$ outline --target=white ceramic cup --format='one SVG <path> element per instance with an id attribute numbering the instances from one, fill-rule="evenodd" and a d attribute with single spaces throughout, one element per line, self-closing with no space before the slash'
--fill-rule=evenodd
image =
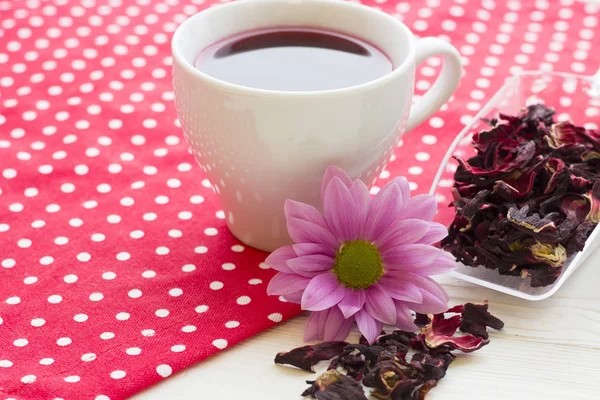
<path id="1" fill-rule="evenodd" d="M 440 39 L 430 37 L 417 40 L 406 26 L 388 14 L 364 6 L 336 0 L 242 0 L 207 9 L 189 18 L 175 32 L 172 42 L 175 103 L 184 133 L 195 157 L 220 197 L 228 226 L 232 233 L 245 244 L 268 252 L 289 243 L 283 209 L 284 200 L 290 198 L 320 207 L 320 183 L 325 169 L 333 163 L 351 175 L 371 185 L 389 159 L 402 134 L 420 124 L 445 103 L 458 85 L 461 75 L 461 59 L 455 48 Z M 343 33 L 360 38 L 375 45 L 393 61 L 394 69 L 389 74 L 365 84 L 334 90 L 303 92 L 265 90 L 240 86 L 216 79 L 195 68 L 194 63 L 200 52 L 217 41 L 242 32 L 277 26 L 319 28 Z M 416 66 L 434 54 L 442 56 L 443 64 L 440 75 L 432 87 L 411 109 Z"/>

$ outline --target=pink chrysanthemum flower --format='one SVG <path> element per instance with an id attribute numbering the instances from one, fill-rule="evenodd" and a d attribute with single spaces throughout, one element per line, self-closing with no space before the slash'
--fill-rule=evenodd
<path id="1" fill-rule="evenodd" d="M 321 187 L 324 215 L 312 206 L 287 199 L 285 210 L 289 235 L 296 244 L 280 248 L 271 254 L 265 262 L 270 267 L 278 271 L 267 287 L 268 294 L 282 296 L 288 301 L 301 304 L 301 309 L 312 311 L 306 327 L 304 339 L 308 341 L 317 339 L 332 340 L 345 340 L 355 320 L 361 332 L 371 344 L 380 333 L 384 324 L 394 325 L 403 330 L 417 331 L 410 310 L 425 314 L 444 312 L 447 308 L 448 297 L 442 287 L 429 276 L 448 272 L 456 267 L 452 255 L 431 245 L 447 236 L 447 228 L 439 223 L 431 222 L 436 212 L 438 202 L 430 195 L 421 195 L 410 198 L 410 189 L 406 178 L 400 177 L 388 183 L 374 198 L 370 197 L 367 187 L 361 180 L 352 181 L 346 173 L 332 165 L 326 170 Z"/>

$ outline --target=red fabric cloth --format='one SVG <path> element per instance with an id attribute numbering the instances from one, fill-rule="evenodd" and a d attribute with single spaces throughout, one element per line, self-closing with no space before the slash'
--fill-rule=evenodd
<path id="1" fill-rule="evenodd" d="M 0 314 L 0 399 L 122 399 L 219 351 L 298 313 L 298 307 L 266 296 L 265 287 L 274 272 L 259 267 L 266 254 L 241 246 L 227 231 L 218 199 L 188 152 L 176 120 L 170 76 L 171 63 L 169 42 L 176 25 L 209 4 L 199 0 L 53 0 L 0 0 Z M 427 191 L 442 155 L 460 129 L 513 71 L 540 67 L 592 75 L 600 64 L 599 52 L 592 52 L 592 44 L 598 45 L 598 7 L 570 0 L 553 1 L 425 0 L 406 2 L 380 0 L 364 4 L 379 7 L 405 21 L 417 35 L 446 35 L 466 58 L 465 77 L 452 102 L 418 130 L 408 134 L 378 184 L 405 173 L 418 193 Z M 438 60 L 432 59 L 419 68 L 416 94 L 423 93 L 439 70 Z"/>

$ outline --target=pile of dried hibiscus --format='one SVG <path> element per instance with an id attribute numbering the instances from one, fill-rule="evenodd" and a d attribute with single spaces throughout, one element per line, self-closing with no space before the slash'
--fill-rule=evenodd
<path id="1" fill-rule="evenodd" d="M 456 306 L 441 314 L 429 315 L 418 314 L 414 322 L 422 328 L 418 333 L 407 332 L 398 330 L 386 335 L 384 331 L 371 346 L 363 337 L 358 344 L 350 344 L 340 341 L 328 342 L 300 347 L 289 352 L 279 353 L 275 358 L 275 363 L 292 365 L 310 372 L 314 372 L 313 367 L 320 361 L 331 360 L 328 371 L 319 376 L 315 381 L 306 381 L 311 385 L 301 396 L 311 396 L 320 400 L 367 400 L 362 385 L 373 388 L 372 395 L 381 399 L 400 400 L 422 400 L 431 388 L 435 387 L 438 381 L 444 377 L 447 369 L 456 356 L 452 353 L 455 349 L 470 353 L 490 343 L 486 327 L 491 327 L 498 330 L 504 326 L 503 322 L 489 313 L 487 302 L 483 304 L 468 303 Z M 466 333 L 463 335 L 455 335 L 458 329 Z M 346 374 L 341 373 L 338 368 L 345 370 Z"/>
<path id="2" fill-rule="evenodd" d="M 466 265 L 497 269 L 500 274 L 531 277 L 530 285 L 536 287 L 550 285 L 556 280 L 567 257 L 583 249 L 586 240 L 600 219 L 600 130 L 587 130 L 567 122 L 553 122 L 554 109 L 538 104 L 527 107 L 519 116 L 501 115 L 490 122 L 492 129 L 474 134 L 472 142 L 478 154 L 466 161 L 456 157 L 459 166 L 454 176 L 453 205 L 456 209 L 456 216 L 449 230 L 449 236 L 442 241 L 442 246 Z"/>

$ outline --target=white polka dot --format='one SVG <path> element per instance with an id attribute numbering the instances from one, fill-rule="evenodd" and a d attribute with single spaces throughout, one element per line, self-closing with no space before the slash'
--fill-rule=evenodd
<path id="1" fill-rule="evenodd" d="M 155 336 L 156 332 L 152 329 L 145 329 L 141 331 L 141 334 L 146 337 L 150 337 Z"/>
<path id="2" fill-rule="evenodd" d="M 104 234 L 100 233 L 95 233 L 91 235 L 91 240 L 95 242 L 100 242 L 104 241 L 106 237 Z"/>
<path id="3" fill-rule="evenodd" d="M 132 356 L 136 356 L 140 354 L 141 354 L 142 350 L 140 348 L 136 347 L 130 347 L 132 348 L 127 348 L 126 351 L 127 354 Z"/>
<path id="4" fill-rule="evenodd" d="M 16 156 L 19 160 L 26 161 L 30 160 L 32 157 L 30 153 L 22 151 L 21 151 L 17 153 Z M 26 189 L 25 194 L 26 196 L 31 197 L 31 196 L 27 194 L 27 190 L 29 189 Z M 31 195 L 34 196 L 38 193 Z M 36 188 L 35 190 L 37 190 Z"/>
<path id="5" fill-rule="evenodd" d="M 116 278 L 116 273 L 112 272 L 105 272 L 102 274 L 102 278 L 106 280 L 112 280 Z"/>
<path id="6" fill-rule="evenodd" d="M 44 319 L 40 318 L 36 318 L 32 320 L 31 321 L 31 325 L 35 327 L 39 327 L 43 326 L 46 322 Z"/>
<path id="7" fill-rule="evenodd" d="M 71 193 L 75 191 L 75 185 L 71 183 L 65 183 L 61 185 L 61 191 L 65 193 Z"/>
<path id="8" fill-rule="evenodd" d="M 144 136 L 140 135 L 134 135 L 131 139 L 132 144 L 137 145 L 142 145 L 146 143 L 146 139 Z"/>
<path id="9" fill-rule="evenodd" d="M 65 283 L 67 283 L 71 284 L 77 282 L 78 278 L 78 276 L 74 274 L 68 274 L 70 275 L 66 275 L 63 279 Z"/>
<path id="10" fill-rule="evenodd" d="M 173 288 L 169 290 L 169 295 L 175 297 L 181 296 L 183 294 L 183 290 L 179 288 Z"/>
<path id="11" fill-rule="evenodd" d="M 159 309 L 155 311 L 155 315 L 158 317 L 163 318 L 168 316 L 169 315 L 169 311 L 166 309 Z"/>
<path id="12" fill-rule="evenodd" d="M 50 213 L 55 213 L 59 211 L 60 211 L 60 206 L 57 204 L 50 204 L 46 207 L 46 211 Z"/>
<path id="13" fill-rule="evenodd" d="M 182 237 L 182 232 L 180 230 L 174 229 L 170 229 L 172 230 L 169 230 L 168 234 L 170 237 L 177 238 Z"/>
<path id="14" fill-rule="evenodd" d="M 423 152 L 418 152 L 415 156 L 415 158 L 419 161 L 427 161 L 431 158 L 430 157 L 429 153 Z"/>
<path id="15" fill-rule="evenodd" d="M 76 174 L 80 175 L 84 175 L 88 173 L 89 169 L 86 165 L 81 164 L 76 166 L 74 170 Z"/>
<path id="16" fill-rule="evenodd" d="M 44 358 L 39 361 L 39 364 L 47 366 L 53 364 L 55 360 L 51 358 Z"/>
<path id="17" fill-rule="evenodd" d="M 244 246 L 240 245 L 233 245 L 231 248 L 232 251 L 239 253 L 244 251 Z"/>
<path id="18" fill-rule="evenodd" d="M 196 331 L 197 329 L 197 327 L 193 325 L 187 325 L 183 327 L 182 328 L 181 330 L 186 333 L 190 333 Z"/>
<path id="19" fill-rule="evenodd" d="M 153 221 L 157 219 L 157 214 L 152 212 L 148 212 L 150 213 L 146 213 L 143 215 L 143 219 L 147 221 Z"/>
<path id="20" fill-rule="evenodd" d="M 70 383 L 75 383 L 80 381 L 82 379 L 78 376 L 74 375 L 72 376 L 68 376 L 64 378 L 64 381 Z"/>
<path id="21" fill-rule="evenodd" d="M 0 360 L 0 367 L 3 368 L 9 368 L 14 365 L 13 364 L 10 360 Z"/>
<path id="22" fill-rule="evenodd" d="M 126 372 L 122 370 L 115 370 L 110 373 L 111 378 L 116 379 L 121 379 L 125 377 L 126 376 Z"/>
<path id="23" fill-rule="evenodd" d="M 262 280 L 261 279 L 253 278 L 255 279 L 251 279 L 247 282 L 251 285 L 257 285 L 262 283 Z"/>
<path id="24" fill-rule="evenodd" d="M 66 337 L 62 337 L 57 340 L 56 344 L 62 347 L 70 345 L 72 342 L 72 340 L 70 338 Z"/>
<path id="25" fill-rule="evenodd" d="M 203 313 L 207 311 L 208 311 L 209 307 L 206 305 L 200 305 L 196 307 L 195 310 L 198 313 Z"/>
<path id="26" fill-rule="evenodd" d="M 158 366 L 157 365 L 156 371 L 161 377 L 165 378 L 171 375 L 173 371 L 171 366 L 170 366 L 166 364 L 162 364 Z"/>
<path id="27" fill-rule="evenodd" d="M 92 353 L 86 353 L 81 356 L 81 360 L 85 362 L 90 362 L 96 360 L 97 357 L 96 354 Z"/>
<path id="28" fill-rule="evenodd" d="M 151 270 L 147 270 L 142 273 L 142 277 L 147 278 L 152 278 L 156 276 L 156 272 Z"/>
<path id="29" fill-rule="evenodd" d="M 218 230 L 216 228 L 210 227 L 204 230 L 205 235 L 210 236 L 214 236 L 218 234 Z"/>
<path id="30" fill-rule="evenodd" d="M 83 322 L 87 321 L 89 317 L 85 314 L 77 314 L 72 318 L 77 322 Z"/>
<path id="31" fill-rule="evenodd" d="M 161 255 L 165 255 L 169 253 L 170 252 L 169 248 L 168 248 L 164 246 L 160 246 L 155 250 L 156 254 Z"/>
<path id="32" fill-rule="evenodd" d="M 16 261 L 13 259 L 7 258 L 9 259 L 4 259 L 0 264 L 5 268 L 11 268 L 15 266 L 16 265 Z"/>
<path id="33" fill-rule="evenodd" d="M 187 264 L 183 266 L 182 269 L 183 272 L 191 272 L 195 270 L 196 268 L 196 266 L 192 264 Z"/>
<path id="34" fill-rule="evenodd" d="M 128 207 L 133 205 L 135 202 L 133 198 L 129 197 L 125 197 L 120 200 L 121 205 Z"/>
<path id="35" fill-rule="evenodd" d="M 130 314 L 125 312 L 121 312 L 116 314 L 116 319 L 120 321 L 125 321 L 129 319 L 130 318 Z"/>
<path id="36" fill-rule="evenodd" d="M 251 302 L 251 298 L 248 296 L 241 296 L 237 298 L 236 302 L 240 305 L 246 305 L 250 303 Z"/>
<path id="37" fill-rule="evenodd" d="M 192 213 L 188 211 L 182 211 L 178 213 L 178 218 L 182 219 L 183 220 L 188 220 L 192 218 Z"/>
<path id="38" fill-rule="evenodd" d="M 61 297 L 63 296 L 57 295 L 56 294 L 48 297 L 48 302 L 52 304 L 57 304 L 61 302 L 63 298 Z"/>
<path id="39" fill-rule="evenodd" d="M 90 294 L 89 299 L 92 301 L 96 301 L 94 302 L 101 301 L 104 297 L 104 295 L 103 294 L 99 292 L 95 292 L 95 293 Z"/>
<path id="40" fill-rule="evenodd" d="M 27 339 L 23 338 L 18 338 L 20 339 L 16 339 L 13 343 L 14 346 L 19 347 L 23 347 L 29 344 L 29 342 Z"/>
<path id="41" fill-rule="evenodd" d="M 225 323 L 225 327 L 229 328 L 230 329 L 236 328 L 241 324 L 237 321 L 233 320 Z"/>
<path id="42" fill-rule="evenodd" d="M 410 175 L 418 175 L 422 174 L 423 170 L 424 169 L 418 166 L 412 166 L 414 167 L 410 167 L 408 171 Z"/>
<path id="43" fill-rule="evenodd" d="M 181 186 L 181 182 L 180 180 L 175 178 L 172 178 L 167 180 L 167 186 L 171 187 L 172 188 L 177 188 Z"/>
<path id="44" fill-rule="evenodd" d="M 135 230 L 131 232 L 130 233 L 130 237 L 134 239 L 138 239 L 143 237 L 144 236 L 144 232 L 140 230 Z"/>
<path id="45" fill-rule="evenodd" d="M 226 270 L 228 271 L 233 270 L 237 267 L 232 263 L 226 263 L 222 264 L 222 269 Z"/>
<path id="46" fill-rule="evenodd" d="M 121 261 L 125 261 L 130 259 L 131 257 L 131 255 L 127 252 L 119 252 L 116 256 L 117 260 Z"/>
<path id="47" fill-rule="evenodd" d="M 28 285 L 33 284 L 35 284 L 38 280 L 38 278 L 34 276 L 29 276 L 25 278 L 24 278 L 23 282 Z"/>
<path id="48" fill-rule="evenodd" d="M 45 222 L 42 220 L 36 220 L 32 222 L 31 226 L 36 229 L 45 226 Z M 1 230 L 3 224 L 0 224 L 0 232 L 2 232 L 2 228 Z"/>
<path id="49" fill-rule="evenodd" d="M 114 338 L 115 336 L 116 335 L 112 332 L 104 332 L 100 334 L 100 338 L 104 340 L 109 340 Z"/>
<path id="50" fill-rule="evenodd" d="M 265 263 L 263 262 L 259 264 L 259 268 L 264 269 L 270 269 L 270 267 Z"/>
<path id="51" fill-rule="evenodd" d="M 19 304 L 21 301 L 21 299 L 19 297 L 15 296 L 11 297 L 10 297 L 5 300 L 6 304 L 13 305 Z"/>
<path id="52" fill-rule="evenodd" d="M 147 165 L 149 166 L 143 166 L 143 172 L 148 175 L 155 175 L 157 172 L 157 168 L 154 166 Z"/>
<path id="53" fill-rule="evenodd" d="M 79 218 L 73 218 L 69 220 L 69 225 L 71 225 L 73 227 L 79 227 L 83 225 L 83 220 L 82 220 Z M 92 208 L 94 207 L 90 207 L 88 208 Z M 95 205 L 94 206 L 95 208 Z"/>
<path id="54" fill-rule="evenodd" d="M 3 170 L 3 177 L 7 179 L 12 179 L 17 176 L 17 172 L 16 170 L 11 168 L 6 168 L 8 169 Z"/>
<path id="55" fill-rule="evenodd" d="M 106 183 L 102 183 L 97 186 L 97 191 L 101 193 L 108 193 L 111 191 L 111 187 L 110 185 Z"/>
<path id="56" fill-rule="evenodd" d="M 24 384 L 29 384 L 35 382 L 37 378 L 35 375 L 26 375 L 21 378 L 21 382 Z"/>
<path id="57" fill-rule="evenodd" d="M 77 254 L 77 259 L 82 262 L 87 262 L 91 259 L 91 255 L 89 253 L 85 252 L 80 252 L 82 253 Z"/>
<path id="58" fill-rule="evenodd" d="M 181 344 L 177 345 L 175 345 L 171 347 L 171 351 L 177 353 L 182 352 L 186 350 L 186 346 Z"/>
<path id="59" fill-rule="evenodd" d="M 424 135 L 422 138 L 422 142 L 426 144 L 431 145 L 435 144 L 437 142 L 437 138 L 435 136 L 431 135 Z"/>
<path id="60" fill-rule="evenodd" d="M 31 247 L 32 243 L 33 242 L 29 239 L 25 238 L 24 239 L 20 239 L 17 243 L 18 247 L 23 248 L 27 248 Z"/>
<path id="61" fill-rule="evenodd" d="M 228 346 L 228 342 L 224 339 L 217 339 L 212 342 L 213 346 L 217 347 L 219 349 L 224 349 Z"/>

